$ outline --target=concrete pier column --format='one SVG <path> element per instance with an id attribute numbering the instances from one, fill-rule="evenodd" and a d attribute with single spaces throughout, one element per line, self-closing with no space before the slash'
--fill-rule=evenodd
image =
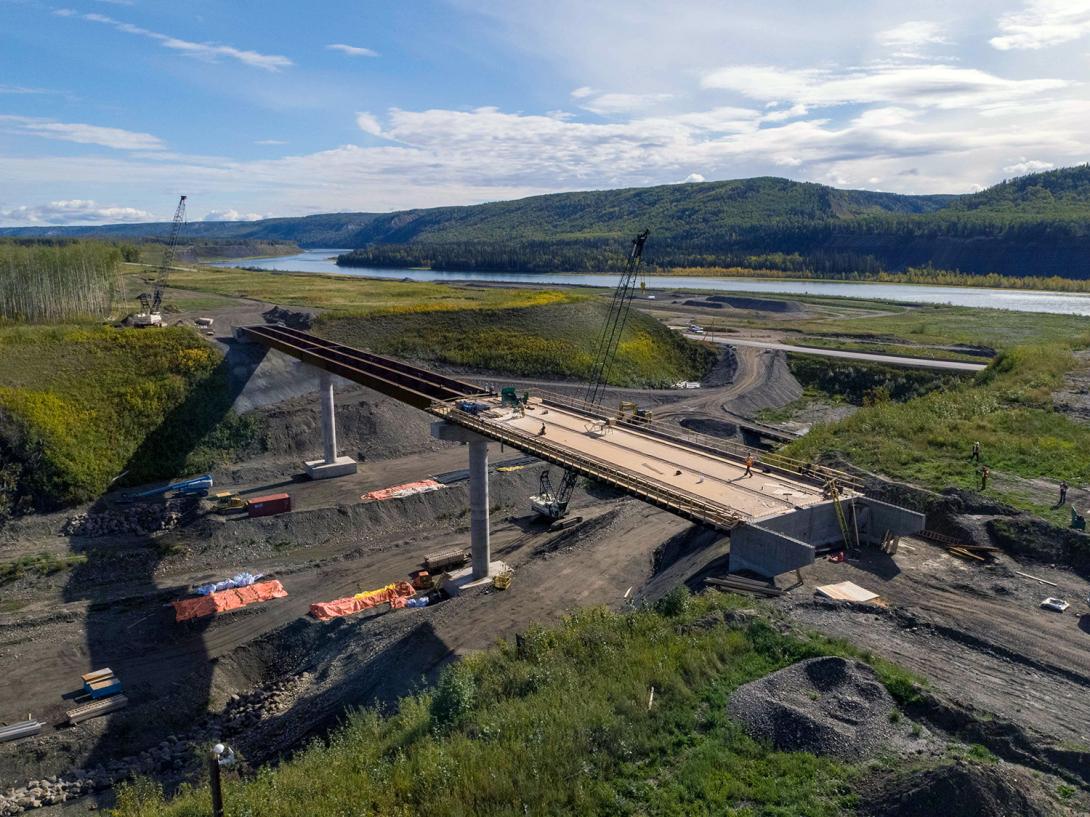
<path id="1" fill-rule="evenodd" d="M 337 456 L 335 410 L 333 386 L 333 377 L 326 371 L 321 369 L 319 391 L 321 403 L 321 413 L 325 463 L 332 464 L 336 462 Z"/>
<path id="2" fill-rule="evenodd" d="M 488 578 L 491 559 L 490 546 L 488 461 L 487 439 L 479 437 L 469 442 L 469 483 L 471 518 L 471 549 L 472 579 Z"/>
<path id="3" fill-rule="evenodd" d="M 453 583 L 445 586 L 457 592 L 460 587 L 473 585 L 499 573 L 505 572 L 508 568 L 501 562 L 492 562 L 490 548 L 488 449 L 489 439 L 467 428 L 443 421 L 432 423 L 432 436 L 447 441 L 468 444 L 469 462 L 469 479 L 471 574 L 459 576 L 452 573 Z"/>
<path id="4" fill-rule="evenodd" d="M 324 479 L 357 473 L 357 462 L 350 457 L 337 455 L 336 423 L 333 381 L 333 376 L 325 370 L 319 370 L 319 393 L 324 459 L 305 462 L 305 471 L 311 479 Z"/>

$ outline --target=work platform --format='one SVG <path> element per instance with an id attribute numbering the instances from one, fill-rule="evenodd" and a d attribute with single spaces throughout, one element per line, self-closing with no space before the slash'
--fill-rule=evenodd
<path id="1" fill-rule="evenodd" d="M 476 385 L 285 327 L 256 326 L 242 328 L 242 335 L 413 406 L 471 434 L 464 439 L 474 449 L 473 439 L 494 440 L 611 486 L 692 521 L 731 535 L 731 568 L 772 576 L 812 563 L 817 549 L 851 541 L 873 541 L 923 530 L 924 516 L 863 496 L 860 484 L 844 472 L 763 452 L 747 477 L 745 460 L 750 451 L 734 442 L 643 421 L 560 395 L 538 393 L 520 405 L 511 405 Z M 475 526 L 474 540 L 487 541 L 487 489 L 484 485 L 484 521 Z M 436 433 L 447 439 L 462 439 L 458 434 Z M 480 563 L 487 566 L 489 557 L 482 550 Z"/>

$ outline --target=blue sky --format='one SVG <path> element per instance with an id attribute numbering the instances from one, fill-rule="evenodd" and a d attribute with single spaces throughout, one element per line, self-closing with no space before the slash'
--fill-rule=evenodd
<path id="1" fill-rule="evenodd" d="M 548 192 L 772 175 L 843 186 L 916 193 L 970 191 L 1025 172 L 1087 162 L 1090 127 L 1090 0 L 1000 0 L 838 2 L 586 0 L 439 0 L 164 2 L 157 0 L 0 0 L 0 225 L 104 223 L 169 217 L 179 193 L 190 195 L 190 218 L 247 218 L 474 203 Z"/>

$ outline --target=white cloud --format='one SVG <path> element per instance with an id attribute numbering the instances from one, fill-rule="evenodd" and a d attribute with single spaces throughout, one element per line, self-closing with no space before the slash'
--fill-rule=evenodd
<path id="1" fill-rule="evenodd" d="M 704 176 L 698 173 L 693 172 L 689 174 L 683 179 L 681 183 L 699 183 L 707 181 Z"/>
<path id="2" fill-rule="evenodd" d="M 340 52 L 350 56 L 359 57 L 380 57 L 379 53 L 370 48 L 353 46 L 345 44 L 336 43 L 336 44 L 327 44 L 326 49 Z"/>
<path id="3" fill-rule="evenodd" d="M 586 98 L 594 93 L 594 89 L 589 86 L 581 86 L 571 91 L 571 97 L 578 99 Z"/>
<path id="4" fill-rule="evenodd" d="M 1079 39 L 1090 33 L 1090 0 L 1029 0 L 1021 10 L 1004 14 L 998 21 L 1000 36 L 993 37 L 989 42 L 995 49 L 1004 50 L 1038 49 Z"/>
<path id="5" fill-rule="evenodd" d="M 581 105 L 583 109 L 602 115 L 609 115 L 625 113 L 632 113 L 651 108 L 672 98 L 673 94 L 665 93 L 636 94 L 632 93 L 604 93 L 594 96 L 586 96 Z"/>
<path id="6" fill-rule="evenodd" d="M 160 138 L 150 134 L 81 123 L 65 123 L 39 118 L 10 115 L 0 115 L 0 126 L 6 125 L 14 132 L 77 143 L 99 145 L 120 150 L 159 150 L 166 147 Z"/>
<path id="7" fill-rule="evenodd" d="M 263 139 L 261 140 L 255 140 L 253 144 L 271 146 L 276 146 L 288 144 L 287 140 L 269 139 Z"/>
<path id="8" fill-rule="evenodd" d="M 719 69 L 703 76 L 703 88 L 733 91 L 759 101 L 786 101 L 813 107 L 824 107 L 849 104 L 886 103 L 950 109 L 973 107 L 1025 97 L 1068 86 L 1070 82 L 1060 79 L 1005 79 L 981 70 L 940 64 L 917 65 L 899 64 L 878 64 L 846 69 L 787 69 L 768 66 L 732 66 Z"/>
<path id="9" fill-rule="evenodd" d="M 11 85 L 0 83 L 0 94 L 21 95 L 29 95 L 52 94 L 57 92 L 47 89 Z"/>
<path id="10" fill-rule="evenodd" d="M 100 205 L 92 200 L 67 200 L 53 201 L 43 205 L 21 206 L 9 209 L 0 209 L 0 220 L 30 225 L 55 225 L 88 223 L 137 222 L 154 220 L 155 216 L 147 211 L 130 207 Z"/>
<path id="11" fill-rule="evenodd" d="M 951 44 L 940 24 L 930 21 L 916 20 L 905 22 L 893 27 L 879 32 L 876 37 L 878 43 L 884 47 L 909 53 L 913 53 L 925 46 L 936 44 Z"/>
<path id="12" fill-rule="evenodd" d="M 234 209 L 228 209 L 224 210 L 214 210 L 210 211 L 204 216 L 203 221 L 255 221 L 267 217 L 257 213 L 241 213 Z"/>
<path id="13" fill-rule="evenodd" d="M 358 127 L 365 133 L 376 136 L 383 136 L 382 126 L 374 115 L 368 112 L 358 112 L 356 115 L 356 122 Z"/>
<path id="14" fill-rule="evenodd" d="M 1018 162 L 1004 167 L 1003 171 L 1016 175 L 1023 175 L 1040 172 L 1054 168 L 1055 166 L 1052 162 L 1037 160 L 1032 160 L 1021 157 Z"/>
<path id="15" fill-rule="evenodd" d="M 59 9 L 53 12 L 55 16 L 68 17 L 77 16 L 88 21 L 105 24 L 123 32 L 145 37 L 161 43 L 163 47 L 180 52 L 188 56 L 209 61 L 216 61 L 222 57 L 232 59 L 247 65 L 269 71 L 278 71 L 293 64 L 292 60 L 285 56 L 263 54 L 255 51 L 240 49 L 233 46 L 212 42 L 193 42 L 150 30 L 97 13 L 89 13 L 81 14 L 70 9 Z"/>

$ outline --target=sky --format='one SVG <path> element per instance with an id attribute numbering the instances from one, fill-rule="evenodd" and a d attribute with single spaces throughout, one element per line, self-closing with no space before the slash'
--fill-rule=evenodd
<path id="1" fill-rule="evenodd" d="M 654 185 L 772 175 L 845 187 L 908 193 L 961 193 L 1038 170 L 1084 163 L 1090 158 L 1090 0 L 753 1 L 749 0 L 327 0 L 220 0 L 0 0 L 0 226 L 86 224 L 169 219 L 180 194 L 188 194 L 189 220 L 232 220 L 477 203 L 562 191 Z"/>

